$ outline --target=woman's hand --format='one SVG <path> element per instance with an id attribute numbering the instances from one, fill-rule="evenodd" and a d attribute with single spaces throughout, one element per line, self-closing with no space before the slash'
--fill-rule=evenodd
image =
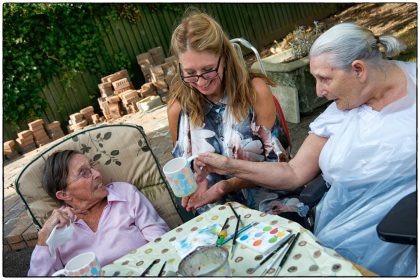
<path id="1" fill-rule="evenodd" d="M 204 179 L 206 180 L 198 181 L 197 180 L 198 187 L 196 191 L 192 194 L 190 196 L 184 197 L 183 197 L 181 202 L 183 207 L 188 211 L 195 210 L 189 206 L 190 202 L 196 200 L 197 197 L 201 197 L 201 195 L 207 191 L 208 187 L 208 180 Z"/>
<path id="2" fill-rule="evenodd" d="M 206 179 L 206 178 L 209 173 L 207 169 L 205 167 L 205 163 L 202 162 L 196 158 L 193 163 L 193 167 L 196 181 L 199 182 L 200 182 Z"/>
<path id="3" fill-rule="evenodd" d="M 205 163 L 203 170 L 204 170 L 208 173 L 216 173 L 221 175 L 225 175 L 230 174 L 229 165 L 229 158 L 225 156 L 219 154 L 213 153 L 204 153 L 199 155 L 196 161 L 201 163 L 201 164 Z"/>
<path id="4" fill-rule="evenodd" d="M 68 224 L 75 219 L 75 215 L 72 208 L 65 206 L 63 206 L 59 208 L 54 210 L 53 211 L 51 215 L 44 224 L 40 231 L 38 233 L 38 240 L 37 245 L 46 246 L 47 246 L 46 241 L 48 238 L 50 234 L 57 224 L 59 228 L 63 227 Z"/>
<path id="5" fill-rule="evenodd" d="M 186 203 L 186 207 L 185 207 L 187 211 L 191 211 L 210 203 L 212 203 L 222 199 L 225 194 L 224 189 L 228 183 L 224 180 L 220 181 L 209 188 L 208 186 L 208 182 L 209 181 L 205 180 L 199 183 L 199 188 L 194 194 L 190 196 Z"/>

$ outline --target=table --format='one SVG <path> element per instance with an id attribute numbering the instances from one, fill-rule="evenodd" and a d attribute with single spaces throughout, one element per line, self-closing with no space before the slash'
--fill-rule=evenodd
<path id="1" fill-rule="evenodd" d="M 296 223 L 281 217 L 250 209 L 238 203 L 231 203 L 245 225 L 255 221 L 273 225 L 296 232 L 300 232 L 300 236 L 284 266 L 280 272 L 279 276 L 361 276 L 366 274 L 361 272 L 353 263 L 341 256 L 335 251 L 320 245 L 313 234 Z M 168 232 L 160 237 L 116 260 L 112 263 L 103 267 L 105 276 L 139 276 L 156 258 L 160 262 L 153 266 L 147 276 L 157 276 L 164 262 L 167 261 L 163 275 L 169 271 L 177 271 L 178 265 L 181 260 L 171 242 L 183 238 L 190 233 L 214 223 L 222 225 L 229 216 L 229 223 L 236 224 L 236 218 L 228 205 L 217 205 L 208 211 Z M 256 271 L 253 270 L 265 256 L 254 251 L 238 243 L 233 258 L 229 258 L 229 263 L 233 276 L 260 276 L 264 269 L 270 261 L 266 263 Z M 230 251 L 232 240 L 223 246 Z M 273 276 L 275 269 L 269 270 L 266 276 Z M 228 228 L 228 235 L 234 232 L 234 226 Z"/>

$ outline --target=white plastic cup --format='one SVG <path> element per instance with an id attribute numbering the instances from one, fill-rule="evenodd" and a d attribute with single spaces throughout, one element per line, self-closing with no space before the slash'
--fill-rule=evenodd
<path id="1" fill-rule="evenodd" d="M 170 186 L 175 196 L 180 197 L 184 197 L 189 195 L 193 193 L 197 190 L 198 186 L 193 173 L 190 167 L 191 161 L 197 156 L 193 156 L 187 159 L 183 157 L 174 158 L 165 164 L 163 168 L 163 171 Z"/>
<path id="2" fill-rule="evenodd" d="M 65 268 L 55 272 L 52 276 L 72 276 L 76 277 L 83 276 L 103 276 L 101 270 L 101 266 L 94 252 L 87 252 L 78 255 L 72 258 L 65 266 Z"/>
<path id="3" fill-rule="evenodd" d="M 177 274 L 188 277 L 207 276 L 232 276 L 229 264 L 228 258 L 229 252 L 224 248 L 220 246 L 200 246 L 183 258 L 179 264 Z"/>

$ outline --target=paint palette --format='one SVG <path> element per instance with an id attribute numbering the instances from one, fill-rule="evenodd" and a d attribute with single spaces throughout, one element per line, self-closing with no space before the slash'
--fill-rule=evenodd
<path id="1" fill-rule="evenodd" d="M 248 247 L 249 248 L 263 254 L 267 253 L 275 248 L 285 241 L 291 233 L 283 229 L 268 224 L 260 223 L 258 225 L 254 226 L 251 230 L 246 232 L 236 239 L 237 242 Z"/>

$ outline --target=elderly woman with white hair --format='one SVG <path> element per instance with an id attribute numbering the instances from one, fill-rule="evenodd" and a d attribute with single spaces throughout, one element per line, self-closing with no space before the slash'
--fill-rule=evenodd
<path id="1" fill-rule="evenodd" d="M 400 199 L 416 190 L 416 64 L 387 59 L 400 53 L 406 47 L 393 36 L 375 36 L 370 30 L 353 23 L 341 23 L 328 30 L 315 41 L 310 52 L 310 70 L 316 81 L 316 92 L 319 97 L 324 97 L 334 102 L 310 125 L 310 132 L 294 158 L 288 162 L 271 163 L 265 162 L 254 163 L 228 158 L 210 153 L 201 154 L 198 159 L 209 171 L 232 175 L 274 189 L 290 189 L 306 184 L 321 171 L 329 189 L 317 207 L 314 233 L 323 245 L 334 249 L 345 257 L 383 276 L 398 276 L 416 275 L 416 246 L 384 242 L 377 237 L 376 227 L 385 215 Z"/>

